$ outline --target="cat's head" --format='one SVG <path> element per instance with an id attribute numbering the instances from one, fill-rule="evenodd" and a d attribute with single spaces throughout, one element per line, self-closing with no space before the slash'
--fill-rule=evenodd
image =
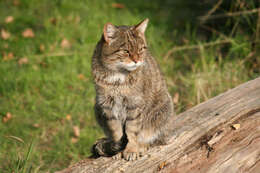
<path id="1" fill-rule="evenodd" d="M 149 20 L 145 18 L 145 20 L 138 24 L 133 26 L 115 26 L 111 23 L 107 23 L 104 27 L 103 32 L 103 42 L 101 56 L 102 62 L 104 66 L 111 70 L 116 71 L 126 71 L 130 72 L 135 70 L 144 64 L 144 60 L 147 47 L 145 36 L 145 32 Z"/>

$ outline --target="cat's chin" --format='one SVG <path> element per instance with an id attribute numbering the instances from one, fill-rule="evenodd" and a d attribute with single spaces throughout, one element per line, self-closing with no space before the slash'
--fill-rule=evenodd
<path id="1" fill-rule="evenodd" d="M 123 66 L 124 69 L 130 72 L 133 71 L 134 71 L 138 68 L 143 65 L 143 62 L 140 62 L 136 63 L 130 63 Z"/>
<path id="2" fill-rule="evenodd" d="M 132 66 L 124 68 L 127 69 L 125 70 L 132 72 L 130 71 L 134 71 L 140 66 Z"/>

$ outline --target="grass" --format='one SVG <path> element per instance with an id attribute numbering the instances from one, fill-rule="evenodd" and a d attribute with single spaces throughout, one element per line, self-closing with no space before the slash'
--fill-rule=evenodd
<path id="1" fill-rule="evenodd" d="M 181 112 L 197 104 L 251 79 L 259 77 L 259 52 L 255 51 L 250 41 L 255 32 L 255 19 L 239 19 L 239 23 L 251 26 L 245 31 L 234 28 L 231 35 L 223 31 L 232 42 L 226 45 L 219 45 L 175 52 L 166 59 L 165 55 L 172 47 L 182 45 L 188 46 L 193 45 L 201 45 L 205 42 L 215 41 L 222 38 L 220 34 L 213 34 L 208 38 L 198 33 L 198 29 L 191 21 L 190 14 L 186 12 L 180 23 L 181 12 L 180 7 L 188 11 L 186 6 L 176 0 L 178 7 L 170 1 L 154 1 L 147 3 L 141 3 L 137 0 L 127 1 L 101 0 L 103 1 L 79 0 L 74 1 L 66 0 L 23 0 L 18 1 L 1 0 L 0 5 L 0 32 L 7 31 L 11 35 L 6 39 L 0 38 L 0 116 L 1 120 L 0 125 L 0 172 L 54 172 L 89 156 L 91 147 L 95 140 L 104 135 L 95 121 L 93 109 L 95 93 L 90 71 L 91 67 L 91 58 L 95 45 L 101 36 L 103 26 L 107 21 L 119 25 L 130 25 L 138 23 L 146 17 L 150 18 L 149 26 L 146 34 L 151 51 L 158 61 L 166 78 L 169 90 L 175 99 L 176 111 Z M 34 33 L 34 38 L 24 38 L 23 31 L 30 27 Z M 112 7 L 114 2 L 123 3 L 126 7 L 121 9 Z M 11 16 L 15 19 L 10 23 L 5 22 L 6 16 Z M 80 136 L 75 135 L 76 128 L 80 128 Z M 159 8 L 159 2 L 163 5 Z M 200 14 L 202 9 L 197 10 Z"/>

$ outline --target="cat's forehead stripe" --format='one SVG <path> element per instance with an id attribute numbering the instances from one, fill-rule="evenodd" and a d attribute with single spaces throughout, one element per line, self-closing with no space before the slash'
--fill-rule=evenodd
<path id="1" fill-rule="evenodd" d="M 126 31 L 127 36 L 127 40 L 129 44 L 128 47 L 129 50 L 136 51 L 137 41 L 134 34 L 131 30 L 127 30 L 129 31 Z"/>

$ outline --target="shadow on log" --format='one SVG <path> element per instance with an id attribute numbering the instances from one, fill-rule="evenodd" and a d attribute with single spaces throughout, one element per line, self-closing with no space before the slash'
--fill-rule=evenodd
<path id="1" fill-rule="evenodd" d="M 184 112 L 175 117 L 174 126 L 175 131 L 172 137 L 173 141 L 171 144 L 152 148 L 148 153 L 148 155 L 143 157 L 136 161 L 114 160 L 110 158 L 87 159 L 56 173 L 103 173 L 107 172 L 112 173 L 120 172 L 131 173 L 157 172 L 182 173 L 235 173 L 239 172 L 256 173 L 260 173 L 260 78 L 257 78 L 219 95 Z"/>

